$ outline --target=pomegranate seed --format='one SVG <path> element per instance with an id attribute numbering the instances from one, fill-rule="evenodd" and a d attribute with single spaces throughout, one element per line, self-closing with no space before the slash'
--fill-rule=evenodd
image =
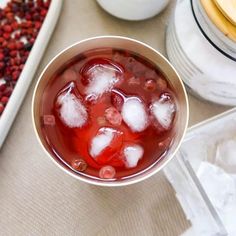
<path id="1" fill-rule="evenodd" d="M 32 44 L 36 41 L 35 40 L 34 38 L 30 38 L 29 42 Z"/>
<path id="2" fill-rule="evenodd" d="M 9 33 L 12 32 L 12 27 L 9 25 L 4 25 L 3 28 L 4 31 Z"/>
<path id="3" fill-rule="evenodd" d="M 122 117 L 121 115 L 116 108 L 112 107 L 111 107 L 105 110 L 105 117 L 110 124 L 117 126 L 121 125 L 122 121 Z"/>
<path id="4" fill-rule="evenodd" d="M 71 165 L 72 165 L 72 168 L 76 170 L 81 172 L 85 171 L 87 167 L 87 163 L 82 159 L 77 159 L 73 161 Z"/>
<path id="5" fill-rule="evenodd" d="M 8 33 L 4 33 L 3 36 L 5 39 L 10 39 L 10 34 Z"/>
<path id="6" fill-rule="evenodd" d="M 1 92 L 5 90 L 6 89 L 6 85 L 5 84 L 1 84 L 0 86 L 0 90 Z"/>
<path id="7" fill-rule="evenodd" d="M 111 166 L 105 166 L 101 168 L 99 172 L 99 177 L 105 179 L 110 179 L 114 178 L 114 177 L 116 173 L 115 168 Z"/>
<path id="8" fill-rule="evenodd" d="M 42 16 L 46 16 L 47 12 L 47 10 L 43 9 L 40 11 L 40 15 Z"/>
<path id="9" fill-rule="evenodd" d="M 3 93 L 4 96 L 10 97 L 10 96 L 12 93 L 13 89 L 11 87 L 7 87 Z"/>
<path id="10" fill-rule="evenodd" d="M 2 53 L 0 53 L 0 60 L 1 62 L 4 57 L 4 54 Z"/>
<path id="11" fill-rule="evenodd" d="M 15 43 L 11 42 L 8 44 L 8 48 L 11 50 L 17 49 L 16 48 L 16 47 Z"/>
<path id="12" fill-rule="evenodd" d="M 17 51 L 15 50 L 13 51 L 11 51 L 10 54 L 11 57 L 16 57 L 17 55 Z"/>
<path id="13" fill-rule="evenodd" d="M 24 64 L 21 64 L 20 66 L 20 70 L 23 70 L 24 66 Z M 26 59 L 25 62 L 27 59 L 26 57 Z"/>
<path id="14" fill-rule="evenodd" d="M 155 80 L 153 79 L 148 79 L 147 81 L 146 79 L 145 85 L 145 89 L 148 91 L 152 91 L 156 90 L 157 86 L 157 84 Z"/>
<path id="15" fill-rule="evenodd" d="M 44 4 L 45 8 L 47 8 L 48 10 L 50 3 L 50 1 L 46 1 Z"/>
<path id="16" fill-rule="evenodd" d="M 14 71 L 12 74 L 12 76 L 13 80 L 17 80 L 20 74 L 20 72 L 18 71 Z"/>
<path id="17" fill-rule="evenodd" d="M 41 25 L 42 25 L 41 22 L 37 21 L 35 23 L 35 27 L 36 29 L 40 29 Z"/>
<path id="18" fill-rule="evenodd" d="M 44 115 L 43 117 L 43 121 L 44 125 L 48 125 L 52 126 L 55 125 L 55 117 L 52 115 Z"/>
<path id="19" fill-rule="evenodd" d="M 17 22 L 13 22 L 11 25 L 12 29 L 15 30 L 18 28 L 18 23 Z"/>
<path id="20" fill-rule="evenodd" d="M 0 103 L 0 116 L 4 110 L 4 108 L 3 104 Z"/>
<path id="21" fill-rule="evenodd" d="M 0 62 L 0 69 L 3 69 L 5 65 L 3 62 Z"/>
<path id="22" fill-rule="evenodd" d="M 19 50 L 23 48 L 24 46 L 25 45 L 21 42 L 17 42 L 16 44 L 16 48 Z"/>
<path id="23" fill-rule="evenodd" d="M 3 96 L 0 101 L 3 105 L 6 105 L 9 99 L 8 97 L 4 96 Z"/>
<path id="24" fill-rule="evenodd" d="M 25 20 L 31 20 L 32 18 L 30 14 L 26 14 L 25 18 L 27 19 Z"/>

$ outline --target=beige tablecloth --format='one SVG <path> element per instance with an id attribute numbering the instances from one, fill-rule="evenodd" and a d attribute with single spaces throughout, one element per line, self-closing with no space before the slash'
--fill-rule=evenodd
<path id="1" fill-rule="evenodd" d="M 152 19 L 140 22 L 129 22 L 117 19 L 104 12 L 93 0 L 65 0 L 62 12 L 55 30 L 34 80 L 6 141 L 0 153 L 0 235 L 85 235 L 146 235 L 177 236 L 184 232 L 190 225 L 186 219 L 182 210 L 175 197 L 175 193 L 161 172 L 141 183 L 126 187 L 118 188 L 105 188 L 92 186 L 78 181 L 67 175 L 55 166 L 45 155 L 39 145 L 33 132 L 31 117 L 31 102 L 33 89 L 39 74 L 50 59 L 65 47 L 77 41 L 88 37 L 100 35 L 122 35 L 138 39 L 147 43 L 165 54 L 165 30 L 174 2 L 173 0 L 168 8 L 161 14 Z M 190 96 L 190 125 L 205 119 L 226 110 L 227 108 L 205 103 Z"/>

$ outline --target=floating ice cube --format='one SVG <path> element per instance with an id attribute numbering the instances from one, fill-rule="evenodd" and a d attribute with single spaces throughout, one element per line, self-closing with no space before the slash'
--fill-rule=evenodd
<path id="1" fill-rule="evenodd" d="M 125 164 L 127 168 L 132 168 L 136 167 L 138 162 L 142 157 L 144 152 L 143 148 L 139 145 L 135 144 L 127 146 L 124 148 Z"/>
<path id="2" fill-rule="evenodd" d="M 100 129 L 101 132 L 92 139 L 90 149 L 90 155 L 94 158 L 98 156 L 103 150 L 109 146 L 112 141 L 114 137 L 117 132 L 115 129 L 109 128 L 104 128 Z"/>
<path id="3" fill-rule="evenodd" d="M 175 111 L 175 105 L 171 100 L 167 100 L 162 98 L 152 103 L 151 107 L 151 111 L 155 118 L 160 124 L 164 129 L 169 129 L 171 124 L 172 123 Z"/>
<path id="4" fill-rule="evenodd" d="M 85 106 L 82 103 L 80 99 L 76 97 L 73 93 L 70 93 L 70 89 L 69 91 L 62 93 L 57 99 L 57 103 L 60 107 L 59 110 L 59 114 L 61 119 L 68 127 L 73 128 L 79 128 L 85 125 L 87 121 L 88 117 L 87 111 Z"/>
<path id="5" fill-rule="evenodd" d="M 111 90 L 114 84 L 116 84 L 119 80 L 119 75 L 121 72 L 116 65 L 114 65 L 107 60 L 98 59 L 94 59 L 93 61 L 88 63 L 89 65 L 92 64 L 92 66 L 88 66 L 88 70 L 85 66 L 85 72 L 83 72 L 84 76 L 88 82 L 87 85 L 85 92 L 88 95 L 94 95 L 97 97 L 101 96 L 103 93 Z"/>
<path id="6" fill-rule="evenodd" d="M 124 121 L 130 128 L 133 132 L 139 132 L 144 131 L 148 124 L 148 116 L 144 105 L 140 99 L 136 97 L 130 97 L 132 98 L 128 98 L 124 103 L 122 109 L 122 116 Z"/>

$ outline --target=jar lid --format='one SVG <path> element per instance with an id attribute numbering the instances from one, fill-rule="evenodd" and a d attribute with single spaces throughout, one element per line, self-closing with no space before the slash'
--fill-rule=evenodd
<path id="1" fill-rule="evenodd" d="M 231 23 L 236 26 L 236 0 L 227 0 L 229 1 L 221 0 L 214 0 L 215 3 L 218 8 Z"/>
<path id="2" fill-rule="evenodd" d="M 216 0 L 201 0 L 201 3 L 206 13 L 210 19 L 221 32 L 227 37 L 236 42 L 236 26 L 231 23 L 219 9 L 218 6 L 223 6 L 218 4 L 220 4 L 220 1 Z M 229 2 L 231 1 L 224 1 L 226 6 L 226 2 L 230 3 Z M 217 2 L 217 5 L 214 3 Z M 223 9 L 223 7 L 219 8 L 222 9 Z M 236 16 L 236 11 L 235 14 Z"/>
<path id="3" fill-rule="evenodd" d="M 207 40 L 213 46 L 220 52 L 225 56 L 234 61 L 236 61 L 236 26 L 231 23 L 221 12 L 213 1 L 216 0 L 200 0 L 202 1 L 194 0 L 190 0 L 192 12 L 195 20 L 200 30 Z"/>

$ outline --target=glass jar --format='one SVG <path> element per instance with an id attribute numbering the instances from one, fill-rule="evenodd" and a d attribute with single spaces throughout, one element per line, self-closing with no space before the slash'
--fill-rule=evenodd
<path id="1" fill-rule="evenodd" d="M 209 101 L 224 105 L 236 105 L 236 42 L 235 42 L 223 34 L 211 21 L 208 17 L 199 0 L 177 0 L 175 11 L 167 30 L 166 45 L 168 57 L 179 73 L 181 77 L 191 92 Z"/>

